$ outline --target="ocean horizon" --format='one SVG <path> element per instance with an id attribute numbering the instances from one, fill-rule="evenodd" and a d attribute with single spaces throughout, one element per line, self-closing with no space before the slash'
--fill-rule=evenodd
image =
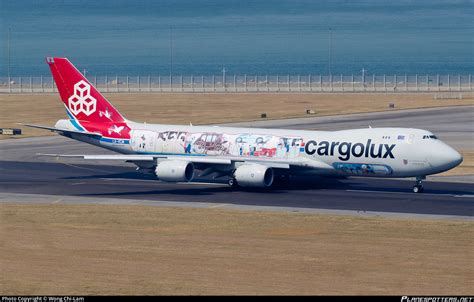
<path id="1" fill-rule="evenodd" d="M 120 0 L 90 1 L 79 0 L 47 1 L 12 1 L 0 0 L 1 58 L 0 76 L 50 76 L 49 70 L 43 59 L 47 56 L 68 57 L 79 69 L 93 75 L 221 75 L 224 67 L 227 74 L 246 75 L 297 75 L 360 74 L 362 69 L 368 74 L 412 75 L 417 74 L 474 74 L 474 46 L 473 1 L 377 1 L 373 0 L 353 1 L 280 1 L 260 0 L 220 1 L 216 0 L 198 1 L 185 0 L 167 1 L 124 1 Z"/>

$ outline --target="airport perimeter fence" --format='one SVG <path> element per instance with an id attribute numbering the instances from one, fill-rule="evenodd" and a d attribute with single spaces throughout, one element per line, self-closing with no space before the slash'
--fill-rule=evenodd
<path id="1" fill-rule="evenodd" d="M 227 92 L 231 93 L 262 92 L 284 93 L 293 92 L 375 92 L 473 92 L 472 75 L 351 75 L 347 76 L 341 75 L 317 76 L 309 75 L 271 75 L 258 76 L 242 75 L 227 75 L 223 76 L 91 76 L 87 76 L 88 80 L 102 92 L 120 93 L 139 92 L 161 92 L 165 93 L 174 92 L 194 92 L 198 93 Z M 57 91 L 52 77 L 0 77 L 0 93 L 51 93 Z"/>

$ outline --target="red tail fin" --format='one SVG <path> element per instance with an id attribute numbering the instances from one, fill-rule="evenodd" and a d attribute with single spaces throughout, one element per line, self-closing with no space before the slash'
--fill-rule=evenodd
<path id="1" fill-rule="evenodd" d="M 70 117 L 82 122 L 89 122 L 98 124 L 103 123 L 113 123 L 124 122 L 124 118 L 76 68 L 67 58 L 54 58 L 48 57 L 47 62 L 50 68 L 62 100 L 65 105 Z"/>

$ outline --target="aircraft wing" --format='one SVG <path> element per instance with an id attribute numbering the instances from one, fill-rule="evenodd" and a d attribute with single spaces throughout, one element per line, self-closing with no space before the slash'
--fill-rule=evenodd
<path id="1" fill-rule="evenodd" d="M 115 160 L 131 162 L 138 161 L 153 161 L 162 159 L 173 160 L 179 160 L 202 164 L 219 165 L 230 165 L 237 162 L 246 163 L 252 163 L 259 164 L 278 169 L 288 169 L 292 166 L 311 168 L 328 169 L 333 169 L 331 165 L 318 161 L 310 160 L 302 158 L 297 159 L 267 158 L 251 158 L 227 156 L 203 156 L 181 155 L 152 155 L 130 154 L 91 155 L 71 155 L 49 154 L 36 154 L 42 156 L 73 158 L 81 158 L 87 160 Z"/>
<path id="2" fill-rule="evenodd" d="M 81 158 L 87 160 L 108 160 L 131 161 L 154 161 L 158 159 L 166 159 L 181 160 L 196 163 L 223 164 L 231 164 L 232 162 L 228 159 L 215 158 L 211 158 L 200 156 L 189 156 L 155 155 L 127 154 L 121 154 L 99 155 L 73 155 L 51 154 L 36 154 L 42 156 L 58 157 L 73 158 Z"/>

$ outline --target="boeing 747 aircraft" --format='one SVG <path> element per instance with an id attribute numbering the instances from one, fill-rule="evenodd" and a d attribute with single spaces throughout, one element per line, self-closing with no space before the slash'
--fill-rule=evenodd
<path id="1" fill-rule="evenodd" d="M 413 193 L 423 192 L 422 180 L 428 175 L 439 173 L 454 168 L 462 162 L 462 156 L 455 150 L 440 140 L 430 131 L 408 128 L 372 128 L 335 131 L 310 131 L 292 130 L 151 124 L 133 122 L 128 120 L 109 103 L 91 83 L 65 58 L 49 58 L 47 60 L 69 119 L 59 120 L 54 127 L 31 125 L 27 126 L 50 130 L 70 138 L 115 151 L 120 154 L 106 155 L 68 155 L 46 154 L 51 156 L 78 157 L 88 160 L 115 160 L 131 162 L 140 168 L 153 172 L 159 180 L 170 182 L 191 181 L 195 175 L 203 176 L 228 177 L 231 187 L 270 187 L 280 179 L 293 175 L 349 176 L 400 178 L 405 177 L 416 177 Z"/>

